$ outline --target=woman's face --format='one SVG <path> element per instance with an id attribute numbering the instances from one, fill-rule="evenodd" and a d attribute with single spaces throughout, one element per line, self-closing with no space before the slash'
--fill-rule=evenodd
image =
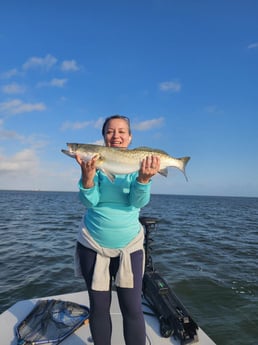
<path id="1" fill-rule="evenodd" d="M 129 128 L 128 123 L 125 119 L 114 118 L 116 119 L 110 119 L 107 124 L 105 128 L 105 131 L 104 138 L 106 146 L 111 147 L 116 147 L 127 148 L 129 145 L 131 141 L 132 136 L 129 132 Z"/>

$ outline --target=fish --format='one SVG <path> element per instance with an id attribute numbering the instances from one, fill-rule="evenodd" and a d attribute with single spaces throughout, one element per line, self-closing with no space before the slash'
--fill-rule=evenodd
<path id="1" fill-rule="evenodd" d="M 88 161 L 95 157 L 96 161 L 96 168 L 102 171 L 112 183 L 115 179 L 115 175 L 127 174 L 135 172 L 139 170 L 141 165 L 142 160 L 148 156 L 158 156 L 160 159 L 160 169 L 158 173 L 167 178 L 168 172 L 168 167 L 173 167 L 179 169 L 184 175 L 187 181 L 188 180 L 185 172 L 185 168 L 190 158 L 189 156 L 178 158 L 174 158 L 164 151 L 159 149 L 155 149 L 148 147 L 138 147 L 133 149 L 129 149 L 110 147 L 100 145 L 76 143 L 67 143 L 67 149 L 61 149 L 62 152 L 70 157 L 75 158 L 77 154 L 83 161 Z"/>

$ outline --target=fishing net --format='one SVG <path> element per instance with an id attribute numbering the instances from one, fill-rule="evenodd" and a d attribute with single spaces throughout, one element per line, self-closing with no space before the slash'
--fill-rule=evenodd
<path id="1" fill-rule="evenodd" d="M 18 345 L 45 344 L 54 345 L 58 344 L 82 325 L 89 316 L 89 308 L 72 302 L 52 299 L 50 300 L 39 300 L 33 309 L 25 319 L 18 325 L 17 330 Z"/>

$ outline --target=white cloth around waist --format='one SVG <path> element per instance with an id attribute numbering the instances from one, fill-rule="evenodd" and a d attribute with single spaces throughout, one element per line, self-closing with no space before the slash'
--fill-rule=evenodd
<path id="1" fill-rule="evenodd" d="M 110 275 L 109 270 L 110 258 L 119 256 L 120 259 L 118 271 L 115 278 L 115 285 L 124 288 L 133 288 L 134 284 L 133 275 L 131 264 L 131 253 L 140 250 L 144 251 L 143 243 L 144 241 L 144 230 L 142 225 L 138 234 L 126 247 L 117 249 L 101 247 L 92 237 L 85 226 L 83 219 L 82 221 L 77 240 L 80 244 L 97 252 L 92 282 L 92 289 L 98 291 L 108 291 L 110 284 Z M 79 258 L 78 249 L 76 245 L 75 258 L 75 277 L 81 277 L 82 275 Z M 143 273 L 145 262 L 143 254 Z"/>

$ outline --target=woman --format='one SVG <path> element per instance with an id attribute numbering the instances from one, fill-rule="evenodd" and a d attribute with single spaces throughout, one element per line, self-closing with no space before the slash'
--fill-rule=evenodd
<path id="1" fill-rule="evenodd" d="M 90 306 L 90 326 L 94 345 L 110 345 L 112 328 L 110 312 L 112 280 L 114 277 L 121 311 L 123 318 L 124 336 L 126 345 L 145 345 L 145 324 L 141 306 L 142 276 L 143 276 L 144 258 L 143 246 L 144 234 L 139 218 L 140 209 L 149 202 L 150 194 L 151 179 L 159 170 L 160 162 L 158 157 L 152 156 L 147 157 L 143 160 L 139 172 L 123 175 L 116 175 L 114 182 L 110 182 L 106 175 L 95 167 L 95 162 L 94 158 L 86 163 L 77 156 L 77 161 L 81 167 L 82 176 L 79 182 L 79 191 L 80 199 L 87 209 L 78 237 L 77 252 L 80 270 L 85 280 L 89 294 Z M 119 115 L 115 115 L 106 119 L 103 125 L 102 132 L 106 146 L 127 149 L 132 138 L 129 118 Z"/>

